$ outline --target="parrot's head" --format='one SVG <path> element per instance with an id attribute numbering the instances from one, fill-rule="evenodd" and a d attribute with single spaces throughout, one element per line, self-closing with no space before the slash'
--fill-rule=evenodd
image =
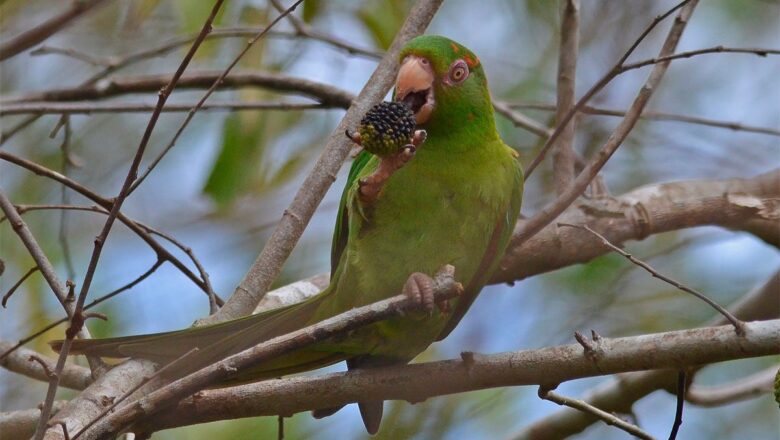
<path id="1" fill-rule="evenodd" d="M 495 123 L 485 74 L 478 57 L 462 45 L 442 36 L 425 35 L 414 38 L 400 52 L 400 69 L 396 80 L 394 100 L 408 104 L 414 113 L 417 125 L 429 131 L 457 132 L 466 127 L 473 135 L 477 131 L 485 130 L 485 134 L 495 133 Z"/>

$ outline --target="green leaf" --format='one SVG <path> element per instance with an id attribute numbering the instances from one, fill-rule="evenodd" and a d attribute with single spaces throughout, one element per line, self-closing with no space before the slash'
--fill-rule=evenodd
<path id="1" fill-rule="evenodd" d="M 239 115 L 234 113 L 227 117 L 223 129 L 222 148 L 217 158 L 203 191 L 214 199 L 218 205 L 224 206 L 232 202 L 235 198 L 249 183 L 253 174 L 253 170 L 257 167 L 256 160 L 261 149 L 262 124 L 257 124 L 247 127 L 248 124 L 243 124 Z"/>
<path id="2" fill-rule="evenodd" d="M 303 3 L 302 15 L 302 19 L 307 23 L 311 23 L 317 16 L 321 14 L 324 9 L 326 3 L 320 0 L 308 0 Z"/>
<path id="3" fill-rule="evenodd" d="M 401 26 L 410 6 L 410 2 L 406 1 L 383 1 L 381 2 L 371 2 L 365 3 L 363 7 L 357 11 L 357 16 L 368 30 L 377 45 L 383 49 L 388 49 L 397 31 Z"/>

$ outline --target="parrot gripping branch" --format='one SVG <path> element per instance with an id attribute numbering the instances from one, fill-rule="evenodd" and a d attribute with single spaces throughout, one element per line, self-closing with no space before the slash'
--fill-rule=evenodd
<path id="1" fill-rule="evenodd" d="M 82 437 L 87 439 L 104 438 L 111 438 L 134 422 L 157 412 L 203 389 L 220 382 L 241 371 L 291 352 L 301 349 L 328 338 L 342 335 L 361 327 L 408 312 L 428 309 L 423 295 L 419 296 L 411 295 L 406 291 L 399 295 L 345 312 L 299 330 L 273 338 L 206 367 L 164 386 L 121 408 L 97 422 L 91 430 L 83 432 Z M 444 265 L 432 279 L 431 294 L 436 304 L 454 298 L 463 293 L 463 286 L 454 279 L 455 268 L 450 265 Z"/>

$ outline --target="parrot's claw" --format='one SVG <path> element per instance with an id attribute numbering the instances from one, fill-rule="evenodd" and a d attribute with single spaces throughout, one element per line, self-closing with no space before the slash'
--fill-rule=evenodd
<path id="1" fill-rule="evenodd" d="M 432 312 L 435 304 L 434 297 L 434 279 L 427 275 L 419 272 L 415 272 L 410 275 L 405 284 L 402 292 L 413 301 L 418 304 L 430 313 Z"/>
<path id="2" fill-rule="evenodd" d="M 362 146 L 360 133 L 357 131 L 350 133 L 349 129 L 346 129 L 345 132 L 346 137 L 359 146 Z"/>
<path id="3" fill-rule="evenodd" d="M 426 139 L 427 133 L 423 130 L 416 130 L 410 143 L 406 145 L 396 153 L 385 157 L 381 157 L 377 169 L 370 175 L 359 180 L 359 195 L 361 200 L 366 203 L 373 203 L 377 198 L 387 180 L 397 171 L 401 168 L 414 157 L 418 149 Z M 351 134 L 347 131 L 347 136 L 357 143 L 359 140 L 359 134 L 357 134 L 358 141 L 355 141 L 355 134 Z"/>

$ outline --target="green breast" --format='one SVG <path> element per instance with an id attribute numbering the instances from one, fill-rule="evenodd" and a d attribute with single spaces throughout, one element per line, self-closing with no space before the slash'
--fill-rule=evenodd
<path id="1" fill-rule="evenodd" d="M 453 155 L 429 140 L 406 166 L 393 175 L 374 204 L 363 207 L 353 194 L 351 199 L 348 242 L 336 283 L 333 297 L 318 315 L 322 316 L 380 300 L 400 293 L 407 278 L 413 271 L 432 275 L 446 263 L 455 266 L 457 279 L 467 285 L 479 267 L 496 223 L 505 216 L 515 180 L 515 161 L 501 141 Z M 353 353 L 365 353 L 411 359 L 433 342 L 446 324 L 448 316 L 436 310 L 432 315 L 408 316 L 373 325 L 328 349 Z M 368 175 L 376 167 L 376 158 L 362 173 Z"/>

